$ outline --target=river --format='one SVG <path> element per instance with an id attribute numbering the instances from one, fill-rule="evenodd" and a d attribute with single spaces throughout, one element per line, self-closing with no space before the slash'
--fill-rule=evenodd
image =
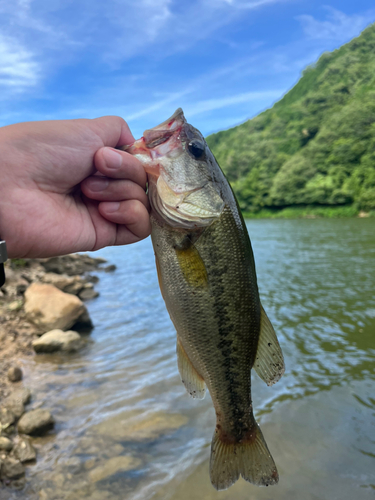
<path id="1" fill-rule="evenodd" d="M 159 291 L 150 238 L 132 246 L 107 248 L 95 253 L 119 267 L 115 273 L 99 273 L 98 298 L 87 303 L 95 328 L 81 353 L 66 356 L 42 355 L 22 360 L 26 383 L 34 394 L 32 406 L 50 408 L 58 424 L 50 436 L 33 440 L 38 450 L 38 462 L 27 469 L 28 485 L 24 491 L 0 490 L 0 499 L 79 500 L 149 500 L 240 500 L 244 499 L 365 500 L 375 498 L 375 219 L 314 219 L 309 220 L 250 220 L 247 224 L 254 250 L 261 300 L 278 334 L 286 362 L 286 373 L 274 387 L 267 387 L 253 372 L 252 379 L 255 414 L 279 470 L 280 484 L 267 488 L 257 488 L 241 479 L 227 491 L 217 493 L 209 482 L 208 461 L 215 419 L 209 394 L 204 400 L 193 400 L 187 395 L 178 375 L 175 351 L 175 333 Z"/>

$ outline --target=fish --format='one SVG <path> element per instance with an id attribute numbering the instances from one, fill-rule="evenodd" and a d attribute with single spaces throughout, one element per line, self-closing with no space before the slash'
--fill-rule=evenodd
<path id="1" fill-rule="evenodd" d="M 228 489 L 241 476 L 253 485 L 264 486 L 276 484 L 279 479 L 278 472 L 261 430 L 254 417 L 251 395 L 251 368 L 269 386 L 281 379 L 285 369 L 283 355 L 275 331 L 260 302 L 253 251 L 244 220 L 232 189 L 201 133 L 186 121 L 183 111 L 180 107 L 170 118 L 157 126 L 145 131 L 143 137 L 122 148 L 142 161 L 148 177 L 148 193 L 151 209 L 152 240 L 160 289 L 177 334 L 177 358 L 179 373 L 187 391 L 193 398 L 203 399 L 208 388 L 216 414 L 216 427 L 212 439 L 209 471 L 212 485 L 218 490 Z"/>

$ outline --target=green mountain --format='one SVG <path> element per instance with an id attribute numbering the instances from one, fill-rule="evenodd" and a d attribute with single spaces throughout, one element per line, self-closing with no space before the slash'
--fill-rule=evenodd
<path id="1" fill-rule="evenodd" d="M 371 25 L 357 38 L 331 53 L 324 53 L 316 63 L 306 69 L 298 83 L 274 106 L 252 119 L 236 127 L 208 136 L 207 142 L 232 185 L 242 209 L 247 212 L 256 212 L 263 208 L 276 208 L 296 206 L 324 206 L 351 205 L 360 210 L 368 211 L 375 210 L 375 25 Z"/>

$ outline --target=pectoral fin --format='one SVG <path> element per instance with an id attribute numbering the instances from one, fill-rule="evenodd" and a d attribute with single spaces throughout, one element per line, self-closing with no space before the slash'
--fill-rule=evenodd
<path id="1" fill-rule="evenodd" d="M 283 355 L 273 327 L 262 306 L 261 307 L 261 324 L 260 333 L 257 350 L 255 361 L 253 367 L 257 371 L 258 376 L 270 386 L 277 382 L 283 374 L 285 370 Z"/>
<path id="2" fill-rule="evenodd" d="M 205 383 L 203 379 L 197 372 L 193 366 L 184 349 L 178 337 L 177 338 L 177 347 L 178 367 L 182 381 L 183 382 L 188 393 L 194 398 L 203 399 L 205 395 Z"/>

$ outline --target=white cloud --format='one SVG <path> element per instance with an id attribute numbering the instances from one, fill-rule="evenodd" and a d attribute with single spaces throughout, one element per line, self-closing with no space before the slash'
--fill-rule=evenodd
<path id="1" fill-rule="evenodd" d="M 39 81 L 41 74 L 40 68 L 38 64 L 34 59 L 34 54 L 20 45 L 17 41 L 11 39 L 11 38 L 0 35 L 0 86 L 10 89 L 14 91 L 19 91 L 27 87 L 35 86 Z"/>
<path id="2" fill-rule="evenodd" d="M 194 116 L 209 111 L 220 109 L 225 107 L 257 100 L 273 100 L 279 98 L 282 94 L 284 90 L 280 90 L 258 91 L 248 92 L 221 98 L 203 100 L 187 106 L 189 116 Z"/>
<path id="3" fill-rule="evenodd" d="M 311 39 L 334 40 L 342 43 L 358 35 L 365 27 L 368 24 L 369 20 L 367 16 L 355 14 L 350 16 L 331 7 L 326 6 L 325 8 L 328 12 L 327 19 L 323 21 L 319 21 L 310 15 L 303 15 L 296 17 L 302 24 L 305 34 Z"/>

